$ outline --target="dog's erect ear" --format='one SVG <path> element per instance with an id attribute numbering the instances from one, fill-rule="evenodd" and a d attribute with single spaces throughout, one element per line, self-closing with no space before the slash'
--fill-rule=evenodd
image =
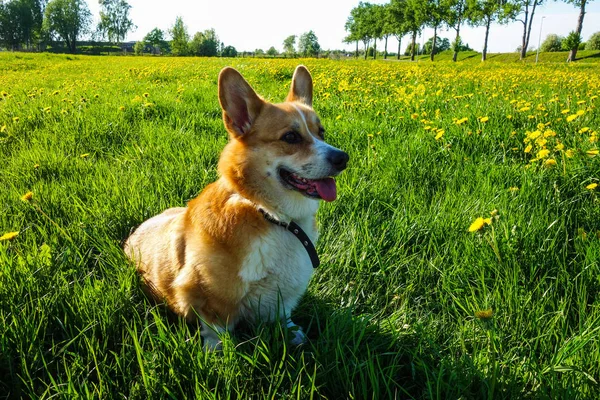
<path id="1" fill-rule="evenodd" d="M 296 69 L 293 76 L 290 91 L 285 101 L 296 101 L 301 102 L 311 107 L 312 107 L 313 91 L 313 85 L 312 78 L 308 70 L 305 66 L 299 65 Z"/>
<path id="2" fill-rule="evenodd" d="M 230 67 L 226 67 L 219 74 L 218 86 L 219 98 L 220 104 L 223 110 L 223 118 L 226 129 L 231 133 L 235 135 L 241 136 L 248 133 L 253 123 L 260 112 L 264 103 L 238 71 Z"/>

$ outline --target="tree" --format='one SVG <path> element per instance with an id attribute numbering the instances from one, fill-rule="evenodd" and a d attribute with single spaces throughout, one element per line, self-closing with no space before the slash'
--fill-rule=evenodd
<path id="1" fill-rule="evenodd" d="M 91 23 L 91 14 L 87 6 L 86 0 L 51 0 L 46 7 L 44 14 L 44 20 L 43 25 L 45 30 L 51 35 L 57 34 L 64 40 L 68 49 L 74 54 L 76 50 L 76 40 L 83 34 L 88 33 Z"/>
<path id="2" fill-rule="evenodd" d="M 400 60 L 401 50 L 401 44 L 402 38 L 407 32 L 407 23 L 406 25 L 405 15 L 407 7 L 406 0 L 392 0 L 389 7 L 391 30 L 398 41 L 397 59 Z"/>
<path id="3" fill-rule="evenodd" d="M 396 33 L 394 15 L 392 11 L 392 7 L 391 2 L 382 6 L 381 13 L 382 35 L 385 41 L 384 44 L 384 59 L 387 59 L 387 52 L 388 38 Z"/>
<path id="4" fill-rule="evenodd" d="M 300 54 L 305 57 L 314 56 L 318 57 L 318 55 L 321 49 L 319 44 L 318 39 L 314 32 L 311 30 L 305 33 L 300 36 L 298 43 L 298 47 Z"/>
<path id="5" fill-rule="evenodd" d="M 503 24 L 515 19 L 518 8 L 513 2 L 502 0 L 467 0 L 467 8 L 469 15 L 469 24 L 473 26 L 485 26 L 485 32 L 484 45 L 482 53 L 482 61 L 485 61 L 487 57 L 488 42 L 490 27 L 493 22 Z"/>
<path id="6" fill-rule="evenodd" d="M 354 40 L 363 42 L 365 54 L 365 60 L 367 57 L 367 51 L 374 34 L 373 26 L 376 25 L 376 17 L 373 4 L 360 2 L 358 6 L 351 10 L 351 15 L 346 24 L 346 30 L 351 30 L 351 34 L 346 39 L 354 41 Z"/>
<path id="7" fill-rule="evenodd" d="M 430 60 L 434 62 L 434 56 L 438 53 L 436 50 L 437 34 L 438 28 L 440 28 L 444 22 L 449 19 L 450 3 L 446 0 L 429 0 L 424 2 L 422 7 L 421 7 L 416 11 L 423 13 L 419 18 L 428 26 L 434 29 L 434 35 L 432 39 L 430 56 Z"/>
<path id="8" fill-rule="evenodd" d="M 295 47 L 296 35 L 289 35 L 283 42 L 283 46 L 285 54 L 291 57 L 295 54 Z"/>
<path id="9" fill-rule="evenodd" d="M 276 56 L 278 53 L 278 51 L 273 47 L 275 46 L 271 46 L 267 51 L 267 55 L 271 56 L 272 57 Z"/>
<path id="10" fill-rule="evenodd" d="M 358 34 L 358 23 L 351 14 L 347 20 L 345 24 L 345 30 L 349 33 L 343 40 L 344 43 L 351 43 L 355 42 L 356 44 L 355 57 L 358 58 L 359 54 L 359 42 L 360 38 Z M 353 9 L 351 13 L 355 10 Z"/>
<path id="11" fill-rule="evenodd" d="M 580 9 L 578 20 L 577 27 L 571 40 L 568 42 L 571 46 L 567 62 L 575 61 L 579 44 L 581 43 L 581 34 L 585 12 L 585 8 L 588 0 L 564 0 L 568 3 L 572 4 Z"/>
<path id="12" fill-rule="evenodd" d="M 13 0 L 6 3 L 0 0 L 0 43 L 12 50 L 19 49 L 23 44 L 27 48 L 31 48 L 38 42 L 42 35 L 43 7 L 45 3 L 40 0 Z"/>
<path id="13" fill-rule="evenodd" d="M 164 33 L 161 29 L 155 28 L 151 31 L 144 37 L 143 42 L 148 45 L 152 47 L 152 54 L 156 54 L 160 51 L 161 52 L 168 52 L 169 47 L 165 39 Z"/>
<path id="14" fill-rule="evenodd" d="M 540 51 L 545 52 L 554 52 L 561 51 L 562 49 L 562 42 L 563 38 L 555 34 L 549 34 L 542 43 L 540 47 Z"/>
<path id="15" fill-rule="evenodd" d="M 209 29 L 202 32 L 197 32 L 190 43 L 188 49 L 190 53 L 198 56 L 211 57 L 217 56 L 219 51 L 219 39 L 214 29 Z"/>
<path id="16" fill-rule="evenodd" d="M 452 61 L 456 63 L 462 41 L 460 37 L 460 30 L 461 26 L 464 21 L 467 14 L 467 5 L 466 0 L 450 0 L 447 20 L 449 27 L 452 27 L 456 32 L 453 48 L 454 51 Z"/>
<path id="17" fill-rule="evenodd" d="M 600 32 L 597 32 L 593 34 L 592 35 L 586 43 L 586 45 L 585 49 L 588 50 L 600 50 Z"/>
<path id="18" fill-rule="evenodd" d="M 227 46 L 223 48 L 222 53 L 222 57 L 237 57 L 238 52 L 237 51 L 234 46 Z"/>
<path id="19" fill-rule="evenodd" d="M 178 16 L 174 24 L 169 31 L 172 38 L 171 45 L 172 54 L 176 56 L 183 56 L 188 55 L 189 51 L 188 47 L 189 43 L 189 35 L 187 31 L 187 28 L 184 23 L 182 17 Z"/>
<path id="20" fill-rule="evenodd" d="M 519 14 L 523 14 L 523 18 L 515 19 L 523 24 L 523 32 L 522 43 L 520 47 L 520 59 L 523 60 L 526 56 L 527 51 L 529 44 L 532 24 L 535 13 L 536 8 L 542 4 L 543 4 L 544 0 L 515 0 L 514 6 Z"/>
<path id="21" fill-rule="evenodd" d="M 129 18 L 129 11 L 132 7 L 124 0 L 99 0 L 100 8 L 100 21 L 97 28 L 98 32 L 104 37 L 108 38 L 109 42 L 115 43 L 119 43 L 123 41 L 128 32 L 134 30 L 136 27 L 134 23 Z"/>
<path id="22" fill-rule="evenodd" d="M 405 30 L 411 34 L 411 41 L 410 50 L 411 61 L 414 61 L 417 49 L 416 41 L 416 37 L 423 27 L 424 22 L 423 17 L 425 14 L 422 10 L 424 3 L 420 0 L 406 0 L 405 5 L 403 9 L 404 13 L 404 24 Z"/>

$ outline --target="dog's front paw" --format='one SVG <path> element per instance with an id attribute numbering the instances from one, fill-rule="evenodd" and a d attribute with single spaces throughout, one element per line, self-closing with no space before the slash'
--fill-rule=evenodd
<path id="1" fill-rule="evenodd" d="M 209 337 L 204 337 L 203 340 L 203 350 L 206 351 L 212 352 L 213 351 L 218 351 L 222 350 L 222 341 Z"/>
<path id="2" fill-rule="evenodd" d="M 289 319 L 287 323 L 288 331 L 290 332 L 292 339 L 291 337 L 290 343 L 295 346 L 298 346 L 303 344 L 307 341 L 306 336 L 301 327 L 295 324 L 290 320 Z"/>

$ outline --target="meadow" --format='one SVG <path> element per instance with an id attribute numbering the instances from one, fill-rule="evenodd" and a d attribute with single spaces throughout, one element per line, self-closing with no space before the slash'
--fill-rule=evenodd
<path id="1" fill-rule="evenodd" d="M 600 130 L 600 70 L 596 63 L 552 64 L 419 62 L 217 59 L 0 54 L 0 398 L 412 398 L 446 399 L 551 398 L 592 399 L 600 397 L 600 161 L 598 137 Z M 125 258 L 119 245 L 133 227 L 169 207 L 184 205 L 216 177 L 217 158 L 227 140 L 216 93 L 218 71 L 227 64 L 236 67 L 265 99 L 278 102 L 285 98 L 295 66 L 306 64 L 315 79 L 315 107 L 327 131 L 327 141 L 351 154 L 349 168 L 338 179 L 338 201 L 321 205 L 318 216 L 321 234 L 317 247 L 323 261 L 293 317 L 307 332 L 310 341 L 300 349 L 288 346 L 286 329 L 272 324 L 245 326 L 224 338 L 223 352 L 203 353 L 199 332 L 144 298 L 133 266 Z"/>

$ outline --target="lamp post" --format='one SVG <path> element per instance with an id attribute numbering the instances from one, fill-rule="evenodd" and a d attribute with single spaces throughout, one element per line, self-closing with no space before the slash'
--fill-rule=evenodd
<path id="1" fill-rule="evenodd" d="M 547 17 L 543 16 L 541 20 L 540 31 L 539 30 L 538 46 L 536 56 L 536 65 L 538 62 L 539 55 L 540 49 L 541 37 L 543 24 L 543 20 Z"/>

